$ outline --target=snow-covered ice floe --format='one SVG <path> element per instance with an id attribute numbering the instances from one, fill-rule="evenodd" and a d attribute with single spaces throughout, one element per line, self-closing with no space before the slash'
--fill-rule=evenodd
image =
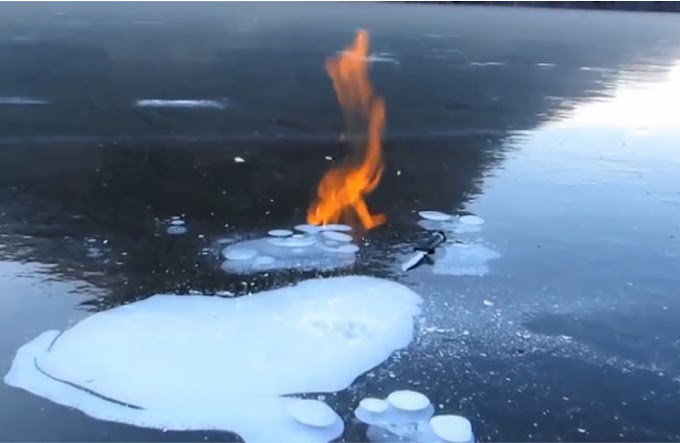
<path id="1" fill-rule="evenodd" d="M 359 375 L 381 363 L 394 351 L 404 347 L 412 340 L 414 318 L 420 311 L 421 297 L 404 286 L 382 279 L 357 276 L 308 280 L 293 286 L 236 298 L 160 295 L 92 315 L 66 331 L 46 331 L 19 349 L 5 379 L 6 383 L 61 404 L 78 409 L 95 418 L 139 426 L 171 430 L 226 430 L 235 432 L 248 442 L 285 441 L 328 441 L 342 434 L 343 425 L 337 414 L 322 404 L 305 402 L 285 395 L 339 391 L 348 387 Z"/>
<path id="2" fill-rule="evenodd" d="M 453 443 L 474 443 L 474 437 L 471 424 L 466 418 L 456 415 L 442 415 L 434 416 L 435 410 L 429 399 L 421 393 L 409 390 L 393 391 L 386 399 L 372 398 L 364 398 L 355 410 L 355 417 L 362 422 L 369 425 L 366 434 L 369 441 L 386 443 L 403 442 Z"/>
<path id="3" fill-rule="evenodd" d="M 226 109 L 228 106 L 228 101 L 223 99 L 218 100 L 204 99 L 140 99 L 133 104 L 137 107 L 158 108 L 194 108 L 217 109 Z"/>
<path id="4" fill-rule="evenodd" d="M 221 253 L 225 259 L 222 264 L 222 269 L 230 273 L 244 274 L 285 269 L 310 270 L 333 270 L 351 266 L 356 260 L 356 254 L 360 249 L 358 245 L 354 244 L 352 236 L 346 232 L 350 231 L 351 227 L 339 224 L 332 224 L 321 226 L 303 224 L 295 227 L 296 232 L 286 229 L 273 229 L 268 232 L 268 237 L 244 241 L 232 244 L 224 248 Z"/>

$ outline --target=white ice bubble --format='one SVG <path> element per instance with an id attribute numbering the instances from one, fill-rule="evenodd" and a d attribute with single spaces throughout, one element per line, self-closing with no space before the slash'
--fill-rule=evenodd
<path id="1" fill-rule="evenodd" d="M 406 347 L 413 338 L 414 318 L 420 311 L 421 298 L 405 286 L 389 281 L 366 276 L 307 280 L 297 285 L 235 298 L 226 298 L 197 295 L 160 295 L 94 314 L 64 331 L 47 331 L 19 349 L 4 380 L 8 385 L 20 388 L 98 419 L 138 426 L 176 431 L 195 430 L 221 430 L 234 432 L 247 442 L 289 441 L 294 442 L 330 441 L 342 434 L 342 420 L 328 427 L 305 426 L 290 416 L 291 403 L 300 401 L 286 396 L 308 393 L 330 393 L 346 389 L 363 373 L 382 363 L 396 350 Z M 328 422 L 322 413 L 307 422 Z"/>
<path id="2" fill-rule="evenodd" d="M 141 99 L 134 102 L 134 106 L 148 108 L 194 108 L 215 109 L 220 110 L 228 108 L 228 101 L 222 99 L 218 100 L 200 99 Z"/>
<path id="3" fill-rule="evenodd" d="M 341 419 L 329 406 L 322 402 L 317 400 L 303 399 L 305 400 L 296 400 L 289 403 L 288 408 L 289 414 L 297 421 L 305 425 L 316 427 L 327 427 L 332 425 Z"/>
<path id="4" fill-rule="evenodd" d="M 341 232 L 333 231 L 323 231 L 322 235 L 326 238 L 339 242 L 351 242 L 353 238 L 349 235 Z"/>
<path id="5" fill-rule="evenodd" d="M 354 253 L 358 252 L 360 250 L 359 246 L 358 246 L 354 244 L 346 244 L 338 247 L 336 251 L 347 254 Z"/>
<path id="6" fill-rule="evenodd" d="M 348 232 L 352 230 L 352 227 L 348 225 L 342 224 L 328 224 L 321 226 L 321 229 L 327 231 L 333 231 Z"/>
<path id="7" fill-rule="evenodd" d="M 170 223 L 175 226 L 181 226 L 185 225 L 185 221 L 180 219 L 172 219 Z"/>
<path id="8" fill-rule="evenodd" d="M 471 422 L 466 418 L 458 415 L 439 415 L 431 418 L 429 422 L 431 428 L 435 435 L 447 443 L 473 443 L 474 439 Z"/>
<path id="9" fill-rule="evenodd" d="M 460 217 L 459 218 L 460 223 L 467 225 L 482 225 L 485 221 L 480 217 L 473 215 L 464 215 Z"/>
<path id="10" fill-rule="evenodd" d="M 441 221 L 447 221 L 452 219 L 452 216 L 438 211 L 431 211 L 418 211 L 419 216 L 426 220 Z"/>
<path id="11" fill-rule="evenodd" d="M 365 398 L 359 402 L 359 407 L 368 412 L 373 413 L 382 413 L 386 411 L 389 407 L 389 403 L 383 399 L 373 398 Z"/>
<path id="12" fill-rule="evenodd" d="M 276 261 L 277 260 L 272 257 L 266 256 L 257 256 L 253 261 L 254 265 L 257 266 L 267 266 L 272 264 L 276 262 Z"/>
<path id="13" fill-rule="evenodd" d="M 186 233 L 188 229 L 184 226 L 178 226 L 172 225 L 167 228 L 166 232 L 171 235 L 181 235 Z"/>
<path id="14" fill-rule="evenodd" d="M 387 401 L 390 405 L 399 410 L 411 412 L 423 410 L 430 405 L 429 399 L 421 393 L 409 390 L 402 390 L 398 391 L 395 391 L 388 395 Z"/>
<path id="15" fill-rule="evenodd" d="M 315 234 L 321 232 L 323 229 L 323 227 L 317 225 L 305 224 L 295 225 L 295 230 L 306 233 L 311 234 Z"/>
<path id="16" fill-rule="evenodd" d="M 274 229 L 268 231 L 268 235 L 274 237 L 287 237 L 293 235 L 293 231 L 285 229 Z"/>
<path id="17" fill-rule="evenodd" d="M 231 260 L 235 260 L 239 261 L 244 260 L 249 260 L 256 257 L 258 254 L 256 250 L 252 249 L 233 247 L 228 247 L 223 250 L 223 255 L 226 259 Z"/>
<path id="18" fill-rule="evenodd" d="M 314 245 L 317 241 L 314 237 L 300 234 L 295 234 L 291 236 L 284 238 L 273 238 L 268 241 L 274 245 L 287 247 L 294 248 L 298 248 L 310 246 Z"/>

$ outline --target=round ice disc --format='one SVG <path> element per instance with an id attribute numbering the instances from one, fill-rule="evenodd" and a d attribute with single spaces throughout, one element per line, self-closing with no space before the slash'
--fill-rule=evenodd
<path id="1" fill-rule="evenodd" d="M 253 249 L 237 248 L 231 247 L 223 249 L 223 255 L 226 259 L 231 260 L 249 260 L 257 256 L 257 252 Z"/>
<path id="2" fill-rule="evenodd" d="M 429 399 L 421 393 L 409 390 L 393 391 L 387 398 L 387 400 L 394 408 L 404 411 L 419 411 L 427 408 L 430 404 Z"/>
<path id="3" fill-rule="evenodd" d="M 365 398 L 359 402 L 359 407 L 368 412 L 372 413 L 376 413 L 376 414 L 384 412 L 388 409 L 389 403 L 383 399 L 373 398 Z"/>
<path id="4" fill-rule="evenodd" d="M 459 218 L 459 221 L 464 224 L 469 225 L 480 225 L 484 223 L 484 220 L 480 217 L 473 215 L 464 215 Z"/>
<path id="5" fill-rule="evenodd" d="M 351 242 L 353 238 L 349 235 L 341 232 L 333 231 L 323 231 L 323 236 L 331 240 L 342 242 Z"/>
<path id="6" fill-rule="evenodd" d="M 256 265 L 264 266 L 265 265 L 269 265 L 275 262 L 276 261 L 273 257 L 267 256 L 259 256 L 254 259 L 253 263 Z"/>
<path id="7" fill-rule="evenodd" d="M 345 244 L 336 248 L 337 253 L 338 252 L 345 253 L 355 253 L 359 251 L 360 250 L 359 246 L 358 246 L 354 244 Z"/>
<path id="8" fill-rule="evenodd" d="M 308 224 L 301 224 L 295 226 L 295 230 L 306 233 L 310 234 L 314 234 L 319 232 L 323 230 L 324 229 L 320 226 Z"/>
<path id="9" fill-rule="evenodd" d="M 451 219 L 452 217 L 451 215 L 447 214 L 437 211 L 420 211 L 418 214 L 423 218 L 428 220 L 441 221 L 447 221 Z"/>
<path id="10" fill-rule="evenodd" d="M 323 225 L 321 228 L 325 231 L 333 231 L 348 232 L 352 230 L 351 226 L 343 224 L 326 224 L 328 225 Z"/>
<path id="11" fill-rule="evenodd" d="M 184 234 L 187 232 L 187 228 L 184 226 L 176 226 L 172 225 L 174 226 L 169 226 L 166 231 L 168 234 L 175 235 L 179 235 Z"/>
<path id="12" fill-rule="evenodd" d="M 297 421 L 305 425 L 316 427 L 327 427 L 332 425 L 339 419 L 338 415 L 329 406 L 322 402 L 317 400 L 295 400 L 290 403 L 287 408 L 289 414 Z"/>
<path id="13" fill-rule="evenodd" d="M 473 441 L 473 436 L 472 427 L 470 421 L 464 417 L 456 415 L 441 415 L 432 417 L 429 422 L 434 433 L 440 438 L 446 442 L 451 443 L 464 443 Z"/>
<path id="14" fill-rule="evenodd" d="M 299 234 L 296 234 L 289 237 L 281 238 L 274 238 L 269 241 L 276 245 L 286 247 L 296 248 L 300 248 L 309 246 L 313 245 L 317 242 L 313 237 Z"/>
<path id="15" fill-rule="evenodd" d="M 185 221 L 180 219 L 175 219 L 171 220 L 171 225 L 178 226 L 180 226 L 185 225 Z"/>
<path id="16" fill-rule="evenodd" d="M 268 231 L 268 235 L 274 237 L 288 237 L 294 234 L 293 233 L 293 232 L 289 230 L 285 229 L 275 229 Z"/>

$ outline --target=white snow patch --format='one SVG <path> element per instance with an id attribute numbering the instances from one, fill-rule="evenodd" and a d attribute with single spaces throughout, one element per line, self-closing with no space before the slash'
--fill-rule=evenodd
<path id="1" fill-rule="evenodd" d="M 141 99 L 134 102 L 134 106 L 138 107 L 159 108 L 194 108 L 215 109 L 222 110 L 228 108 L 228 101 L 223 99 L 218 100 L 206 99 Z"/>
<path id="2" fill-rule="evenodd" d="M 317 428 L 303 425 L 290 415 L 291 405 L 300 400 L 281 396 L 307 392 L 334 392 L 347 388 L 359 375 L 381 363 L 395 350 L 406 346 L 413 337 L 413 317 L 420 312 L 421 297 L 398 283 L 367 277 L 342 277 L 308 280 L 294 286 L 237 298 L 159 295 L 134 303 L 94 314 L 62 333 L 55 330 L 45 332 L 18 350 L 5 382 L 63 405 L 76 408 L 95 418 L 139 426 L 171 430 L 216 429 L 236 432 L 247 442 L 285 441 L 327 441 L 340 435 L 342 429 Z"/>

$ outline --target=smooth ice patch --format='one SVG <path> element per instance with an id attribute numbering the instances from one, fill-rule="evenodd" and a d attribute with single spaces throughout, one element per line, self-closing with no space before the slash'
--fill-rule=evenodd
<path id="1" fill-rule="evenodd" d="M 0 105 L 45 105 L 49 103 L 47 100 L 35 98 L 27 97 L 9 96 L 11 97 L 0 97 Z"/>
<path id="2" fill-rule="evenodd" d="M 405 347 L 412 340 L 414 318 L 420 311 L 421 298 L 406 287 L 390 281 L 365 276 L 307 280 L 294 286 L 237 298 L 160 295 L 92 315 L 64 332 L 47 331 L 18 350 L 4 382 L 100 419 L 166 430 L 216 429 L 237 432 L 246 442 L 288 441 L 327 441 L 340 435 L 343 427 L 333 429 L 303 425 L 289 413 L 300 400 L 281 396 L 311 392 L 335 392 L 346 388 L 360 375 L 384 361 L 393 351 Z"/>
<path id="3" fill-rule="evenodd" d="M 476 226 L 484 224 L 484 220 L 480 217 L 473 215 L 464 215 L 459 217 L 460 224 L 461 223 L 467 225 L 474 225 Z"/>
<path id="4" fill-rule="evenodd" d="M 480 276 L 486 275 L 489 271 L 488 261 L 501 257 L 497 252 L 479 243 L 473 243 L 471 244 L 446 244 L 443 249 L 437 252 L 434 262 L 433 271 L 436 274 L 443 274 L 459 276 L 467 275 Z"/>
<path id="5" fill-rule="evenodd" d="M 134 102 L 135 107 L 156 108 L 193 108 L 216 109 L 222 110 L 228 108 L 228 102 L 225 100 L 192 99 L 141 99 Z"/>

